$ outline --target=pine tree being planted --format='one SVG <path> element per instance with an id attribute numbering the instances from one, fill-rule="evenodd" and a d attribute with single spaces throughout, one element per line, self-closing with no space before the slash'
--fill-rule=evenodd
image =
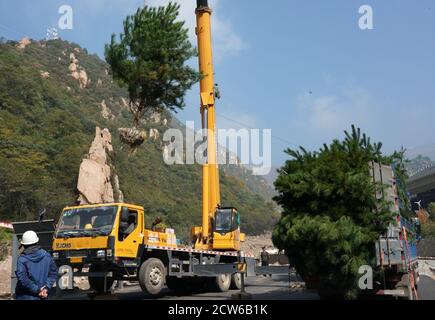
<path id="1" fill-rule="evenodd" d="M 112 35 L 111 43 L 105 46 L 105 57 L 110 66 L 114 77 L 120 84 L 128 89 L 130 101 L 129 106 L 134 118 L 134 127 L 138 127 L 141 119 L 146 115 L 165 110 L 176 111 L 185 107 L 184 98 L 186 91 L 192 87 L 200 78 L 200 74 L 188 65 L 187 61 L 196 55 L 196 50 L 189 41 L 188 29 L 184 27 L 185 22 L 177 20 L 180 8 L 178 4 L 170 3 L 166 6 L 154 7 L 145 6 L 137 11 L 135 15 L 128 16 L 124 22 L 124 31 L 120 35 L 120 42 L 117 42 L 116 35 Z"/>
<path id="2" fill-rule="evenodd" d="M 274 245 L 285 250 L 291 262 L 306 281 L 308 286 L 312 286 L 318 289 L 321 296 L 334 296 L 342 298 L 355 298 L 358 292 L 358 269 L 364 265 L 371 265 L 375 271 L 375 242 L 381 234 L 385 232 L 393 217 L 386 200 L 377 200 L 376 194 L 383 186 L 374 183 L 368 165 L 372 161 L 390 164 L 393 157 L 384 157 L 381 153 L 381 144 L 372 144 L 365 134 L 361 135 L 360 130 L 353 127 L 351 133 L 346 132 L 346 137 L 343 141 L 335 140 L 329 145 L 325 145 L 318 152 L 309 152 L 301 147 L 300 151 L 287 149 L 286 153 L 291 157 L 280 170 L 280 174 L 275 183 L 276 188 L 279 194 L 275 199 L 283 209 L 282 216 L 273 233 Z"/>

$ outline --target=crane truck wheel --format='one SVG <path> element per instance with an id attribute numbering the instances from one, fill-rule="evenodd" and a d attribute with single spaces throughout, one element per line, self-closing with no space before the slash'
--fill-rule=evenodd
<path id="1" fill-rule="evenodd" d="M 236 273 L 231 276 L 231 284 L 230 289 L 241 289 L 241 275 L 240 273 Z"/>
<path id="2" fill-rule="evenodd" d="M 161 260 L 156 258 L 150 258 L 143 262 L 139 270 L 138 276 L 140 285 L 143 292 L 153 296 L 159 295 L 164 285 L 166 272 L 165 267 Z"/>
<path id="3" fill-rule="evenodd" d="M 221 292 L 225 292 L 229 290 L 231 283 L 231 275 L 229 274 L 221 274 L 215 278 L 214 284 L 216 291 Z"/>
<path id="4" fill-rule="evenodd" d="M 90 276 L 89 275 L 88 280 L 90 287 L 95 293 L 99 294 L 103 294 L 109 292 L 114 282 L 114 278 L 112 277 L 106 277 L 106 278 L 99 276 Z M 104 272 L 102 266 L 96 265 L 91 265 L 89 272 L 91 273 Z M 106 280 L 106 284 L 104 284 L 105 279 Z"/>

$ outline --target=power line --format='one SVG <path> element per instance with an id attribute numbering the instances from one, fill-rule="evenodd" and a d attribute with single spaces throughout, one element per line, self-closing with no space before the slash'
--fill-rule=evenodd
<path id="1" fill-rule="evenodd" d="M 237 120 L 235 120 L 226 116 L 224 116 L 220 114 L 215 114 L 219 117 L 227 120 L 237 124 L 245 127 L 249 129 L 256 129 L 251 127 L 250 126 Z M 286 144 L 287 145 L 293 145 L 291 146 L 299 147 L 300 146 L 296 144 L 285 139 L 275 135 L 271 135 L 272 138 L 280 141 Z"/>

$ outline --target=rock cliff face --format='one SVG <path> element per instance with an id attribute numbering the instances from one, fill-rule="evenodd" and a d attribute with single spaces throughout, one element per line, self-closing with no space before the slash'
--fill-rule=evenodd
<path id="1" fill-rule="evenodd" d="M 119 188 L 119 179 L 115 172 L 110 160 L 110 155 L 113 151 L 111 135 L 108 129 L 101 129 L 97 126 L 95 138 L 89 150 L 88 156 L 81 162 L 77 187 L 79 194 L 78 202 L 81 204 L 93 204 L 117 202 L 123 202 L 123 193 Z"/>
<path id="2" fill-rule="evenodd" d="M 75 57 L 74 53 L 70 53 L 70 60 L 69 71 L 71 72 L 71 76 L 78 81 L 81 89 L 84 89 L 89 83 L 87 74 L 85 70 L 80 66 L 79 67 L 79 62 L 77 58 Z"/>

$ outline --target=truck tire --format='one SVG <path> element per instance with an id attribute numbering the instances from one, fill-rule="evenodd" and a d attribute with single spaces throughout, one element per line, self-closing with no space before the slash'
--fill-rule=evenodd
<path id="1" fill-rule="evenodd" d="M 240 289 L 241 289 L 241 275 L 240 273 L 236 273 L 231 276 L 231 284 L 230 289 L 235 289 L 233 290 Z"/>
<path id="2" fill-rule="evenodd" d="M 216 277 L 214 282 L 215 288 L 216 291 L 221 292 L 225 292 L 229 290 L 231 283 L 231 275 L 229 274 L 223 274 Z"/>
<path id="3" fill-rule="evenodd" d="M 89 284 L 91 289 L 97 293 L 98 294 L 104 294 L 110 292 L 114 282 L 114 278 L 112 277 L 106 277 L 106 286 L 104 289 L 104 277 L 98 276 L 100 277 L 94 276 L 89 276 L 88 279 Z M 104 272 L 104 270 L 102 266 L 96 265 L 91 265 L 90 269 L 89 270 L 90 273 L 97 272 Z"/>
<path id="4" fill-rule="evenodd" d="M 164 285 L 166 272 L 165 267 L 161 260 L 156 258 L 150 258 L 143 262 L 140 268 L 138 273 L 139 283 L 143 292 L 148 294 L 152 296 L 156 296 L 160 294 Z"/>

